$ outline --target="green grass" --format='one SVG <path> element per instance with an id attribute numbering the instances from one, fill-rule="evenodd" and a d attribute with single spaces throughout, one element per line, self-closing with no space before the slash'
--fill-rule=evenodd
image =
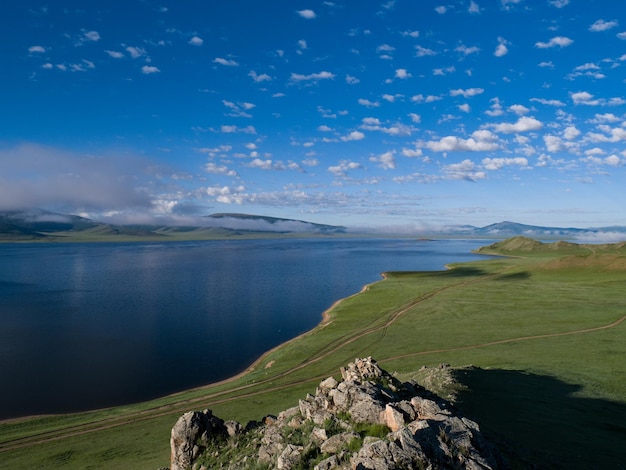
<path id="1" fill-rule="evenodd" d="M 74 415 L 34 418 L 0 423 L 0 468 L 116 468 L 153 469 L 168 465 L 170 429 L 181 414 L 187 410 L 210 408 L 219 417 L 246 422 L 296 405 L 299 398 L 313 391 L 320 380 L 330 375 L 338 376 L 339 368 L 359 356 L 374 356 L 386 369 L 410 376 L 423 365 L 434 366 L 444 362 L 457 368 L 459 407 L 481 424 L 484 431 L 493 436 L 516 461 L 529 460 L 547 467 L 588 468 L 619 468 L 626 429 L 626 322 L 612 328 L 583 332 L 613 323 L 626 314 L 624 253 L 611 248 L 601 248 L 603 255 L 570 246 L 513 253 L 517 258 L 498 258 L 456 265 L 446 272 L 389 273 L 386 280 L 369 286 L 365 291 L 342 301 L 329 312 L 329 322 L 265 355 L 250 371 L 239 379 L 136 405 Z"/>

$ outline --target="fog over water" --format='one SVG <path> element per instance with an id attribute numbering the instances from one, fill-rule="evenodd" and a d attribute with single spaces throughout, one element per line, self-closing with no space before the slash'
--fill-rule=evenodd
<path id="1" fill-rule="evenodd" d="M 0 376 L 0 418 L 83 410 L 141 401 L 222 379 L 241 371 L 265 351 L 314 327 L 321 319 L 321 314 L 335 301 L 359 291 L 363 285 L 379 280 L 381 272 L 399 270 L 441 270 L 445 264 L 478 258 L 469 252 L 486 241 L 420 241 L 409 239 L 293 239 L 153 243 L 49 244 L 0 244 Z"/>

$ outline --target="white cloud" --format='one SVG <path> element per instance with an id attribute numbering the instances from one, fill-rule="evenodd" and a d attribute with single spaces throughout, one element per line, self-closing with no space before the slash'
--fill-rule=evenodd
<path id="1" fill-rule="evenodd" d="M 468 89 L 459 89 L 451 90 L 450 92 L 450 96 L 462 96 L 466 98 L 475 96 L 483 93 L 485 89 L 481 88 L 470 88 Z"/>
<path id="2" fill-rule="evenodd" d="M 510 166 L 514 165 L 524 167 L 528 167 L 528 160 L 523 157 L 515 157 L 513 158 L 486 158 L 482 160 L 482 165 L 488 170 L 499 170 L 506 166 Z"/>
<path id="3" fill-rule="evenodd" d="M 215 186 L 206 188 L 206 194 L 211 197 L 214 197 L 217 202 L 227 204 L 241 204 L 245 201 L 246 195 L 242 193 L 244 192 L 246 187 L 242 186 L 232 187 L 226 186 Z"/>
<path id="4" fill-rule="evenodd" d="M 518 119 L 518 121 L 512 124 L 510 123 L 502 123 L 493 125 L 495 131 L 507 134 L 510 133 L 516 133 L 532 131 L 541 129 L 544 125 L 540 121 L 534 118 L 525 116 Z"/>
<path id="5" fill-rule="evenodd" d="M 498 40 L 499 43 L 494 52 L 494 56 L 498 57 L 502 57 L 508 54 L 507 41 L 501 37 L 499 37 Z"/>
<path id="6" fill-rule="evenodd" d="M 471 0 L 470 5 L 468 8 L 468 12 L 471 14 L 475 14 L 480 13 L 480 8 L 477 3 L 472 0 Z"/>
<path id="7" fill-rule="evenodd" d="M 330 79 L 334 79 L 335 75 L 330 72 L 326 71 L 321 71 L 323 72 L 314 73 L 307 75 L 291 73 L 290 81 L 295 82 L 310 81 L 314 81 Z"/>
<path id="8" fill-rule="evenodd" d="M 562 8 L 568 5 L 570 1 L 571 0 L 551 0 L 550 3 L 552 5 L 556 7 L 557 8 Z"/>
<path id="9" fill-rule="evenodd" d="M 587 92 L 577 92 L 571 94 L 571 99 L 575 105 L 585 105 L 594 106 L 601 105 L 602 101 L 598 99 L 593 99 L 594 95 Z"/>
<path id="10" fill-rule="evenodd" d="M 580 129 L 579 131 L 575 126 L 569 126 L 563 131 L 563 135 L 566 140 L 572 140 L 578 137 L 581 133 Z"/>
<path id="11" fill-rule="evenodd" d="M 358 101 L 358 104 L 368 107 L 379 107 L 381 103 L 377 102 L 373 102 L 367 99 L 360 98 Z"/>
<path id="12" fill-rule="evenodd" d="M 574 42 L 572 39 L 566 37 L 560 36 L 551 38 L 549 42 L 538 42 L 534 45 L 539 48 L 550 48 L 558 46 L 561 47 L 566 47 L 570 45 Z"/>
<path id="13" fill-rule="evenodd" d="M 626 40 L 626 31 L 622 32 L 621 32 L 617 34 L 617 36 L 619 39 Z"/>
<path id="14" fill-rule="evenodd" d="M 200 37 L 196 36 L 194 36 L 189 40 L 189 44 L 192 45 L 196 46 L 200 46 L 202 45 L 204 41 Z"/>
<path id="15" fill-rule="evenodd" d="M 482 171 L 478 171 L 475 163 L 468 159 L 466 159 L 459 163 L 446 165 L 447 166 L 442 167 L 442 171 L 447 179 L 459 179 L 474 182 L 486 178 L 486 174 Z"/>
<path id="16" fill-rule="evenodd" d="M 429 56 L 433 56 L 437 54 L 434 50 L 417 45 L 418 46 L 415 46 L 416 51 L 416 56 L 419 57 Z"/>
<path id="17" fill-rule="evenodd" d="M 413 31 L 405 31 L 401 33 L 403 35 L 401 36 L 406 36 L 410 37 L 415 38 L 419 37 L 420 32 L 415 30 Z"/>
<path id="18" fill-rule="evenodd" d="M 511 105 L 508 109 L 516 114 L 521 115 L 527 114 L 530 110 L 526 107 L 522 105 L 516 104 L 515 105 Z"/>
<path id="19" fill-rule="evenodd" d="M 409 113 L 408 115 L 413 123 L 420 123 L 421 121 L 421 116 L 415 113 Z"/>
<path id="20" fill-rule="evenodd" d="M 324 125 L 320 125 L 317 129 L 318 131 L 325 132 L 332 132 L 333 129 L 328 126 Z"/>
<path id="21" fill-rule="evenodd" d="M 340 137 L 342 141 L 356 141 L 361 140 L 365 138 L 365 134 L 359 131 L 353 131 L 348 134 L 348 135 Z"/>
<path id="22" fill-rule="evenodd" d="M 124 49 L 131 55 L 131 57 L 134 59 L 138 58 L 146 54 L 146 50 L 144 48 L 138 47 L 129 46 Z"/>
<path id="23" fill-rule="evenodd" d="M 345 160 L 341 160 L 338 165 L 328 167 L 328 171 L 332 173 L 337 177 L 342 176 L 347 176 L 347 172 L 351 170 L 361 169 L 362 165 L 359 163 Z"/>
<path id="24" fill-rule="evenodd" d="M 466 104 L 459 105 L 458 108 L 461 111 L 467 113 L 469 113 L 471 109 L 469 104 L 465 103 Z"/>
<path id="25" fill-rule="evenodd" d="M 590 122 L 594 123 L 615 122 L 619 121 L 621 119 L 620 118 L 611 113 L 606 113 L 602 114 L 595 114 L 594 119 Z"/>
<path id="26" fill-rule="evenodd" d="M 297 12 L 300 17 L 307 19 L 313 19 L 317 16 L 313 10 L 307 9 L 303 9 L 305 10 L 300 10 Z"/>
<path id="27" fill-rule="evenodd" d="M 125 57 L 123 53 L 118 51 L 116 51 L 106 50 L 105 53 L 107 53 L 110 57 L 118 59 L 124 58 Z"/>
<path id="28" fill-rule="evenodd" d="M 520 3 L 521 0 L 501 0 L 501 4 L 503 8 L 503 9 L 508 10 L 512 8 L 511 5 L 515 5 L 519 3 Z"/>
<path id="29" fill-rule="evenodd" d="M 217 63 L 226 66 L 237 66 L 240 64 L 239 63 L 231 59 L 226 59 L 219 57 L 218 57 L 213 60 L 213 63 Z"/>
<path id="30" fill-rule="evenodd" d="M 346 80 L 346 83 L 351 85 L 360 83 L 360 80 L 357 78 L 350 75 L 346 75 L 345 82 Z"/>
<path id="31" fill-rule="evenodd" d="M 455 52 L 459 52 L 465 55 L 469 55 L 480 52 L 480 48 L 479 48 L 475 46 L 470 47 L 463 45 L 461 45 L 455 48 Z"/>
<path id="32" fill-rule="evenodd" d="M 439 6 L 435 7 L 435 11 L 439 14 L 445 14 L 447 11 L 447 7 L 442 5 L 443 6 Z"/>
<path id="33" fill-rule="evenodd" d="M 471 138 L 463 139 L 456 136 L 447 136 L 442 138 L 438 141 L 430 141 L 425 144 L 427 148 L 437 152 L 445 152 L 468 151 L 474 152 L 479 151 L 492 151 L 496 150 L 500 147 L 495 141 L 495 137 L 489 130 L 481 130 L 473 133 Z"/>
<path id="34" fill-rule="evenodd" d="M 100 34 L 96 31 L 88 31 L 83 34 L 85 39 L 86 40 L 90 41 L 95 42 L 99 41 L 101 38 Z"/>
<path id="35" fill-rule="evenodd" d="M 221 174 L 234 177 L 237 176 L 237 172 L 233 170 L 228 169 L 227 167 L 222 165 L 218 165 L 212 162 L 208 162 L 210 163 L 205 164 L 204 169 L 207 173 L 216 174 Z"/>
<path id="36" fill-rule="evenodd" d="M 256 134 L 256 129 L 252 126 L 248 126 L 241 128 L 234 125 L 222 125 L 220 128 L 220 132 L 225 133 L 239 133 L 252 134 Z"/>
<path id="37" fill-rule="evenodd" d="M 553 99 L 551 100 L 540 98 L 531 98 L 530 101 L 532 101 L 540 103 L 545 105 L 561 107 L 566 105 L 562 101 Z"/>
<path id="38" fill-rule="evenodd" d="M 596 21 L 589 27 L 589 31 L 596 32 L 606 31 L 615 27 L 619 24 L 617 20 L 607 21 L 600 19 Z"/>
<path id="39" fill-rule="evenodd" d="M 30 53 L 45 53 L 46 51 L 46 49 L 44 47 L 37 45 L 27 48 Z"/>
<path id="40" fill-rule="evenodd" d="M 143 74 L 151 74 L 160 72 L 160 71 L 157 67 L 153 66 L 144 65 L 141 70 Z"/>
<path id="41" fill-rule="evenodd" d="M 423 152 L 420 148 L 412 149 L 403 148 L 402 151 L 402 155 L 410 158 L 421 157 L 423 156 Z"/>
<path id="42" fill-rule="evenodd" d="M 299 49 L 304 50 L 305 50 L 308 48 L 306 40 L 302 39 L 298 41 L 298 45 Z"/>
<path id="43" fill-rule="evenodd" d="M 387 170 L 396 168 L 396 163 L 394 153 L 395 155 L 395 151 L 389 151 L 382 154 L 377 157 L 370 157 L 370 161 L 374 162 L 379 163 L 380 168 Z"/>
<path id="44" fill-rule="evenodd" d="M 260 74 L 258 74 L 254 71 L 250 71 L 248 75 L 256 82 L 258 83 L 266 81 L 271 81 L 272 79 L 269 75 L 264 73 Z"/>
<path id="45" fill-rule="evenodd" d="M 411 74 L 406 71 L 408 70 L 404 69 L 396 69 L 395 74 L 395 78 L 404 79 L 410 78 L 411 76 Z"/>

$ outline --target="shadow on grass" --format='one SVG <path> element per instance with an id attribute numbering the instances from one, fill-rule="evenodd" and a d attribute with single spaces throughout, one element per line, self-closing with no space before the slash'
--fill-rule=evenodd
<path id="1" fill-rule="evenodd" d="M 457 371 L 455 375 L 457 380 L 467 388 L 458 394 L 458 407 L 469 417 L 477 421 L 485 433 L 504 448 L 505 453 L 510 457 L 514 468 L 562 469 L 626 469 L 624 445 L 626 441 L 626 404 L 604 400 L 573 396 L 582 387 L 562 382 L 552 377 L 535 375 L 520 371 L 471 368 Z"/>

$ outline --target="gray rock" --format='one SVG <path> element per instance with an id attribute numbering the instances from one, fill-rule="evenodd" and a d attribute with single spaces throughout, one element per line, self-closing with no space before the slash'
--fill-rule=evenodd
<path id="1" fill-rule="evenodd" d="M 321 444 L 320 449 L 322 453 L 331 454 L 335 454 L 347 447 L 349 443 L 355 439 L 359 439 L 359 435 L 353 432 L 344 432 L 330 437 L 326 441 Z"/>
<path id="2" fill-rule="evenodd" d="M 213 448 L 229 449 L 228 459 L 207 467 L 234 470 L 253 468 L 260 463 L 282 470 L 313 466 L 308 459 L 322 454 L 325 458 L 315 466 L 315 470 L 381 470 L 407 468 L 450 468 L 484 470 L 506 468 L 503 459 L 484 438 L 477 423 L 460 415 L 450 403 L 432 394 L 414 383 L 402 383 L 380 368 L 372 358 L 357 359 L 342 369 L 342 381 L 338 382 L 332 377 L 321 382 L 313 395 L 309 394 L 294 407 L 279 413 L 277 417 L 267 416 L 260 422 L 253 422 L 244 429 L 234 421 L 225 423 L 212 415 L 210 411 L 185 413 L 172 429 L 172 470 L 186 470 L 199 465 L 195 462 L 213 440 Z M 349 445 L 355 439 L 362 439 L 363 444 L 357 452 L 349 451 Z M 381 438 L 380 425 L 386 425 L 391 432 Z M 205 455 L 204 459 L 208 462 L 219 456 L 219 449 L 217 454 Z M 366 435 L 371 431 L 376 437 Z"/>

